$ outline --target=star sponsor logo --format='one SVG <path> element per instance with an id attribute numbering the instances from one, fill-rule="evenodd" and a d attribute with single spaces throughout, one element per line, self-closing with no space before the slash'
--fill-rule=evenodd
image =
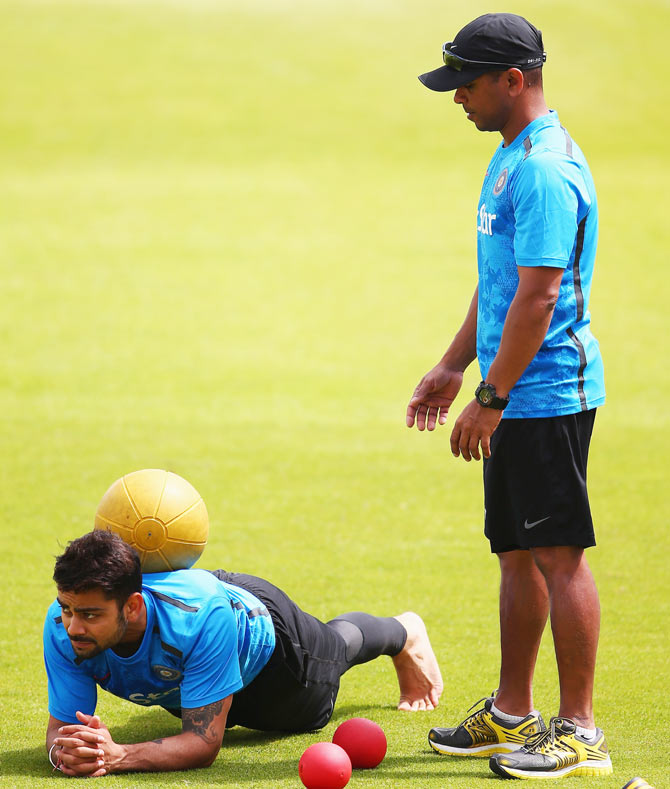
<path id="1" fill-rule="evenodd" d="M 493 223 L 497 216 L 496 214 L 487 212 L 485 203 L 481 205 L 481 206 L 478 212 L 478 218 L 477 231 L 485 235 L 492 236 L 493 234 Z"/>
<path id="2" fill-rule="evenodd" d="M 163 703 L 161 702 L 168 696 L 179 691 L 179 687 L 176 688 L 171 688 L 161 692 L 155 692 L 144 694 L 139 692 L 130 694 L 127 699 L 136 704 L 146 706 L 150 706 Z"/>

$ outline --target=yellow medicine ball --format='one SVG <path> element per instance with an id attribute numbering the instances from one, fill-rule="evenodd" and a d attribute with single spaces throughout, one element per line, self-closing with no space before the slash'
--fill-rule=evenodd
<path id="1" fill-rule="evenodd" d="M 111 531 L 119 535 L 138 552 L 143 573 L 155 573 L 190 568 L 202 554 L 207 541 L 209 529 L 208 515 L 203 499 L 192 485 L 180 476 L 166 470 L 146 469 L 127 474 L 112 484 L 101 500 L 96 511 L 94 528 Z"/>

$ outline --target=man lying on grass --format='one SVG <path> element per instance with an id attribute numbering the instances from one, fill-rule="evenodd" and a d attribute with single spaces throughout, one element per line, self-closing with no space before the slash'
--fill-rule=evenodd
<path id="1" fill-rule="evenodd" d="M 115 772 L 180 770 L 212 765 L 220 748 L 226 727 L 240 725 L 259 730 L 302 732 L 322 728 L 332 715 L 340 678 L 349 668 L 384 655 L 392 656 L 400 688 L 399 711 L 431 710 L 437 705 L 443 687 L 439 669 L 421 617 L 409 612 L 387 619 L 359 612 L 344 614 L 325 624 L 297 607 L 281 590 L 266 581 L 250 575 L 194 569 L 142 576 L 137 553 L 116 534 L 98 529 L 73 541 L 56 561 L 54 575 L 59 595 L 47 612 L 44 633 L 44 654 L 48 680 L 49 712 L 46 745 L 51 763 L 67 776 L 96 777 Z M 118 744 L 95 712 L 98 687 L 142 706 L 159 705 L 182 719 L 182 733 L 149 742 Z"/>

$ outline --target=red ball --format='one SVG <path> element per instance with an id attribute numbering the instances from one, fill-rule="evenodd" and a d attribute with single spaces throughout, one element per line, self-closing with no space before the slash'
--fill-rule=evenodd
<path id="1" fill-rule="evenodd" d="M 299 763 L 299 775 L 302 782 L 307 789 L 342 789 L 348 783 L 352 773 L 352 765 L 349 756 L 340 746 L 329 742 L 319 742 L 308 747 L 301 756 Z"/>
<path id="2" fill-rule="evenodd" d="M 333 742 L 343 748 L 347 753 L 354 768 L 375 768 L 384 758 L 387 751 L 387 741 L 383 730 L 377 723 L 365 718 L 352 718 L 339 725 L 334 733 Z"/>

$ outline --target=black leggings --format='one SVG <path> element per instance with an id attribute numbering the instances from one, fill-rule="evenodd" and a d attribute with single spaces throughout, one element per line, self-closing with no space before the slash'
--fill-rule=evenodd
<path id="1" fill-rule="evenodd" d="M 344 640 L 346 645 L 345 655 L 346 667 L 342 673 L 353 666 L 365 663 L 382 655 L 393 656 L 397 655 L 404 646 L 407 635 L 405 629 L 397 619 L 391 617 L 387 618 L 377 617 L 361 612 L 344 613 L 326 624 L 337 631 Z"/>

